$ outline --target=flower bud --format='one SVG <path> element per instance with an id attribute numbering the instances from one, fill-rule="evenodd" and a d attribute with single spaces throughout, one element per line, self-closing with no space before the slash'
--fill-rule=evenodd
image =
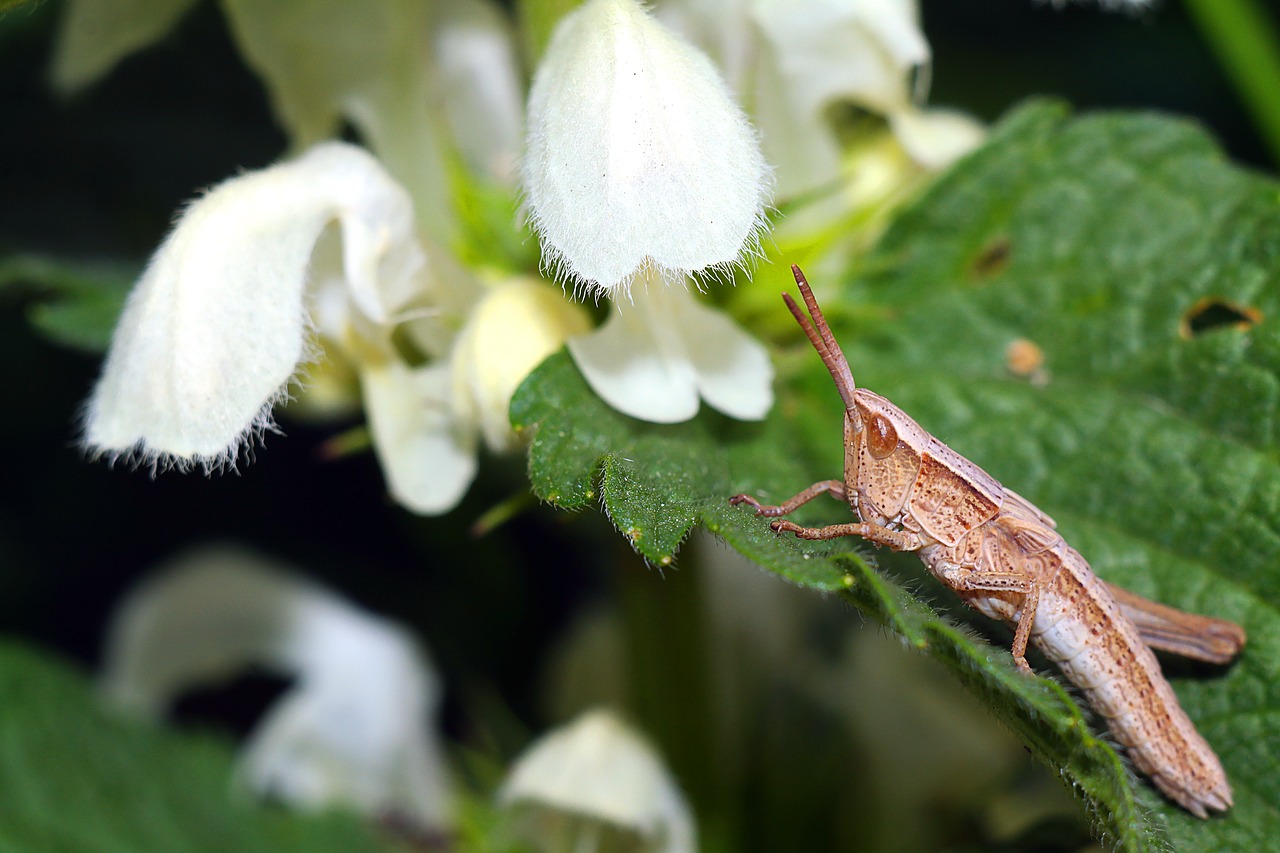
<path id="1" fill-rule="evenodd" d="M 586 332 L 591 327 L 583 309 L 565 298 L 557 289 L 535 280 L 518 279 L 496 286 L 476 308 L 456 341 L 452 361 L 453 394 L 459 419 L 478 426 L 491 450 L 499 452 L 513 448 L 515 441 L 508 414 L 511 399 L 517 387 L 541 361 L 561 347 L 566 339 Z"/>
<path id="2" fill-rule="evenodd" d="M 501 803 L 526 814 L 526 830 L 547 849 L 585 849 L 571 835 L 576 827 L 582 841 L 611 832 L 620 836 L 616 849 L 639 850 L 654 853 L 692 853 L 696 848 L 695 828 L 689 807 L 654 749 L 610 712 L 601 710 L 585 713 L 574 722 L 543 737 L 519 757 L 498 795 Z"/>

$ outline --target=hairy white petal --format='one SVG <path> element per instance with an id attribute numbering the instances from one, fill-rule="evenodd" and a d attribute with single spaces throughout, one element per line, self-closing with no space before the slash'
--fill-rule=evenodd
<path id="1" fill-rule="evenodd" d="M 737 262 L 761 225 L 769 175 L 752 129 L 708 58 L 654 21 L 635 0 L 591 0 L 560 23 L 535 77 L 530 96 L 524 178 L 528 210 L 549 264 L 606 291 L 626 285 L 639 268 L 651 264 L 669 273 L 688 272 Z"/>
<path id="2" fill-rule="evenodd" d="M 366 411 L 376 453 L 392 496 L 404 507 L 419 514 L 432 515 L 447 512 L 458 503 L 474 478 L 477 466 L 476 436 L 470 427 L 460 423 L 454 412 L 450 369 L 447 363 L 411 369 L 394 359 L 381 364 L 368 366 L 360 373 Z"/>
<path id="3" fill-rule="evenodd" d="M 132 292 L 122 314 L 98 384 L 87 405 L 85 443 L 96 453 L 120 454 L 136 450 L 144 459 L 214 464 L 232 459 L 246 435 L 269 424 L 271 405 L 281 397 L 308 349 L 303 293 L 310 256 L 327 222 L 338 218 L 350 243 L 345 248 L 345 266 L 358 298 L 373 311 L 382 310 L 377 290 L 385 283 L 390 293 L 404 286 L 389 280 L 405 276 L 420 259 L 412 231 L 411 205 L 406 194 L 365 151 L 339 142 L 320 145 L 296 160 L 226 181 L 188 207 Z"/>
<path id="4" fill-rule="evenodd" d="M 498 796 L 503 804 L 535 811 L 542 819 L 592 820 L 637 834 L 641 843 L 635 849 L 657 853 L 690 853 L 697 849 L 695 825 L 689 808 L 676 784 L 651 746 L 608 711 L 599 710 L 586 713 L 573 722 L 542 737 L 517 759 Z"/>
<path id="5" fill-rule="evenodd" d="M 766 349 L 717 310 L 703 306 L 687 290 L 650 281 L 647 287 L 633 289 L 631 302 L 617 302 L 606 323 L 594 332 L 568 341 L 568 348 L 588 384 L 610 406 L 632 417 L 656 423 L 674 423 L 688 420 L 697 413 L 700 396 L 716 409 L 742 420 L 763 419 L 772 405 L 772 370 Z"/>
<path id="6" fill-rule="evenodd" d="M 404 628 L 356 609 L 325 589 L 246 551 L 211 547 L 186 556 L 130 594 L 116 612 L 109 632 L 102 689 L 116 705 L 158 718 L 186 689 L 227 678 L 253 665 L 296 678 L 296 683 L 268 712 L 250 737 L 239 771 L 255 790 L 307 809 L 349 804 L 372 816 L 401 815 L 425 827 L 440 827 L 447 823 L 450 803 L 447 769 L 433 728 L 442 692 L 430 663 Z"/>
<path id="7" fill-rule="evenodd" d="M 120 60 L 164 38 L 188 9 L 194 5 L 195 0 L 70 0 L 63 4 L 61 21 L 51 67 L 52 84 L 61 92 L 72 93 L 92 83 L 110 71 Z"/>

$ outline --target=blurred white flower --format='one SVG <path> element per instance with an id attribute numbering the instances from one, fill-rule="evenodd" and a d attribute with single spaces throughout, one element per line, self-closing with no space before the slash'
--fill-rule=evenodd
<path id="1" fill-rule="evenodd" d="M 405 628 L 359 610 L 318 585 L 280 569 L 252 553 L 212 547 L 181 558 L 130 594 L 117 610 L 109 630 L 101 687 L 111 702 L 130 711 L 157 719 L 186 689 L 233 676 L 248 667 L 260 667 L 294 678 L 296 682 L 259 721 L 240 759 L 240 774 L 253 790 L 308 810 L 345 805 L 377 818 L 391 814 L 429 830 L 448 826 L 451 800 L 447 769 L 435 729 L 442 688 L 426 656 Z"/>
<path id="2" fill-rule="evenodd" d="M 444 109 L 455 146 L 475 173 L 497 182 L 514 186 L 519 180 L 519 156 L 522 142 L 524 113 L 524 87 L 515 43 L 513 23 L 500 6 L 490 0 L 434 0 L 439 18 L 434 29 L 433 53 L 437 61 L 438 88 L 442 94 Z"/>
<path id="3" fill-rule="evenodd" d="M 940 169 L 981 142 L 983 131 L 977 122 L 953 112 L 940 112 L 918 108 L 912 79 L 917 69 L 927 68 L 931 53 L 920 26 L 917 0 L 815 0 L 805 4 L 803 14 L 785 0 L 662 0 L 657 13 L 709 52 L 717 60 L 760 131 L 763 149 L 776 174 L 778 194 L 787 199 L 830 186 L 840 179 L 847 165 L 830 109 L 836 104 L 849 103 L 888 120 L 909 154 L 924 168 Z M 835 196 L 809 206 L 779 226 L 788 231 L 817 228 L 844 212 L 847 196 Z"/>
<path id="4" fill-rule="evenodd" d="M 677 423 L 695 416 L 701 398 L 723 413 L 742 420 L 762 420 L 772 406 L 772 367 L 766 348 L 720 312 L 700 304 L 685 287 L 668 286 L 649 272 L 626 300 L 617 300 L 605 324 L 592 333 L 568 340 L 568 349 L 592 389 L 612 407 L 632 417 L 658 423 Z"/>
<path id="5" fill-rule="evenodd" d="M 916 163 L 927 169 L 937 171 L 945 168 L 980 145 L 986 137 L 986 128 L 970 116 L 956 111 L 943 109 L 918 109 L 908 108 L 889 115 L 889 122 L 895 136 L 903 148 Z"/>
<path id="6" fill-rule="evenodd" d="M 534 279 L 515 279 L 494 286 L 473 311 L 455 343 L 452 358 L 452 391 L 461 424 L 480 431 L 490 449 L 500 453 L 517 447 L 516 437 L 510 425 L 508 410 L 515 390 L 540 362 L 561 347 L 567 338 L 588 331 L 589 322 L 583 309 L 565 298 L 558 289 Z"/>
<path id="7" fill-rule="evenodd" d="M 297 151 L 337 135 L 348 122 L 413 198 L 417 220 L 437 241 L 455 237 L 457 225 L 446 165 L 454 149 L 479 175 L 506 183 L 514 179 L 522 122 L 521 83 L 510 22 L 493 0 L 365 0 L 359 4 L 336 0 L 222 0 L 221 6 L 239 50 L 264 83 L 276 115 Z M 65 91 L 74 91 L 97 80 L 124 57 L 163 38 L 193 4 L 193 0 L 69 0 L 64 11 L 52 62 L 53 84 Z"/>
<path id="8" fill-rule="evenodd" d="M 305 289 L 310 258 L 324 228 L 336 220 L 343 238 L 343 273 L 352 303 L 373 321 L 388 322 L 422 263 L 422 251 L 414 234 L 411 204 L 405 191 L 364 150 L 341 143 L 326 143 L 295 160 L 226 181 L 189 206 L 149 264 L 122 311 L 100 380 L 87 405 L 84 441 L 95 454 L 114 458 L 136 453 L 144 463 L 215 466 L 234 461 L 241 445 L 254 433 L 271 427 L 271 407 L 286 395 L 288 383 L 310 355 Z"/>
<path id="9" fill-rule="evenodd" d="M 653 267 L 670 278 L 738 262 L 757 237 L 768 196 L 769 174 L 753 131 L 713 64 L 703 54 L 656 22 L 636 0 L 590 0 L 560 22 L 534 77 L 528 105 L 524 184 L 529 217 L 541 236 L 545 263 L 604 294 L 625 291 L 637 273 Z"/>
<path id="10" fill-rule="evenodd" d="M 543 736 L 518 758 L 498 795 L 500 802 L 525 818 L 524 828 L 530 840 L 545 850 L 640 850 L 655 853 L 692 853 L 696 848 L 696 831 L 692 815 L 679 789 L 651 746 L 610 712 L 599 710 L 585 713 L 572 723 Z"/>

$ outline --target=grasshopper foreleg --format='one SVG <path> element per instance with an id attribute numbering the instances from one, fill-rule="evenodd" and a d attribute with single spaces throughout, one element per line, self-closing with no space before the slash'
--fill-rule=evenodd
<path id="1" fill-rule="evenodd" d="M 869 522 L 846 523 L 817 528 L 806 528 L 787 520 L 775 520 L 769 525 L 776 533 L 791 532 L 800 538 L 812 540 L 826 540 L 852 535 L 857 535 L 875 544 L 886 546 L 896 551 L 915 551 L 924 546 L 918 534 L 894 530 Z"/>
<path id="2" fill-rule="evenodd" d="M 774 517 L 786 515 L 824 493 L 842 501 L 846 499 L 845 485 L 839 480 L 832 479 L 817 482 L 780 505 L 763 505 L 755 498 L 746 494 L 739 494 L 730 499 L 730 505 L 746 504 L 755 509 L 757 516 Z"/>

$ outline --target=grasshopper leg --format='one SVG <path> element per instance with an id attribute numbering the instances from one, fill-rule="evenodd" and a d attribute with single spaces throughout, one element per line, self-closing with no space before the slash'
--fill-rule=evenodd
<path id="1" fill-rule="evenodd" d="M 859 536 L 875 544 L 886 546 L 896 551 L 916 551 L 924 545 L 917 534 L 908 532 L 891 530 L 883 526 L 868 522 L 844 523 L 818 528 L 806 528 L 787 520 L 776 520 L 769 525 L 776 533 L 791 532 L 800 538 L 812 540 L 824 540 L 853 535 Z"/>
<path id="2" fill-rule="evenodd" d="M 1027 574 L 986 572 L 955 566 L 944 570 L 941 578 L 947 585 L 960 592 L 1014 592 L 1024 596 L 1011 649 L 1012 656 L 1018 670 L 1031 675 L 1032 671 L 1025 656 L 1041 593 L 1041 584 Z"/>
<path id="3" fill-rule="evenodd" d="M 730 498 L 730 505 L 746 504 L 755 509 L 757 516 L 774 517 L 786 515 L 824 493 L 842 501 L 846 499 L 845 485 L 839 480 L 830 479 L 818 482 L 779 505 L 763 505 L 754 497 L 742 493 Z"/>

